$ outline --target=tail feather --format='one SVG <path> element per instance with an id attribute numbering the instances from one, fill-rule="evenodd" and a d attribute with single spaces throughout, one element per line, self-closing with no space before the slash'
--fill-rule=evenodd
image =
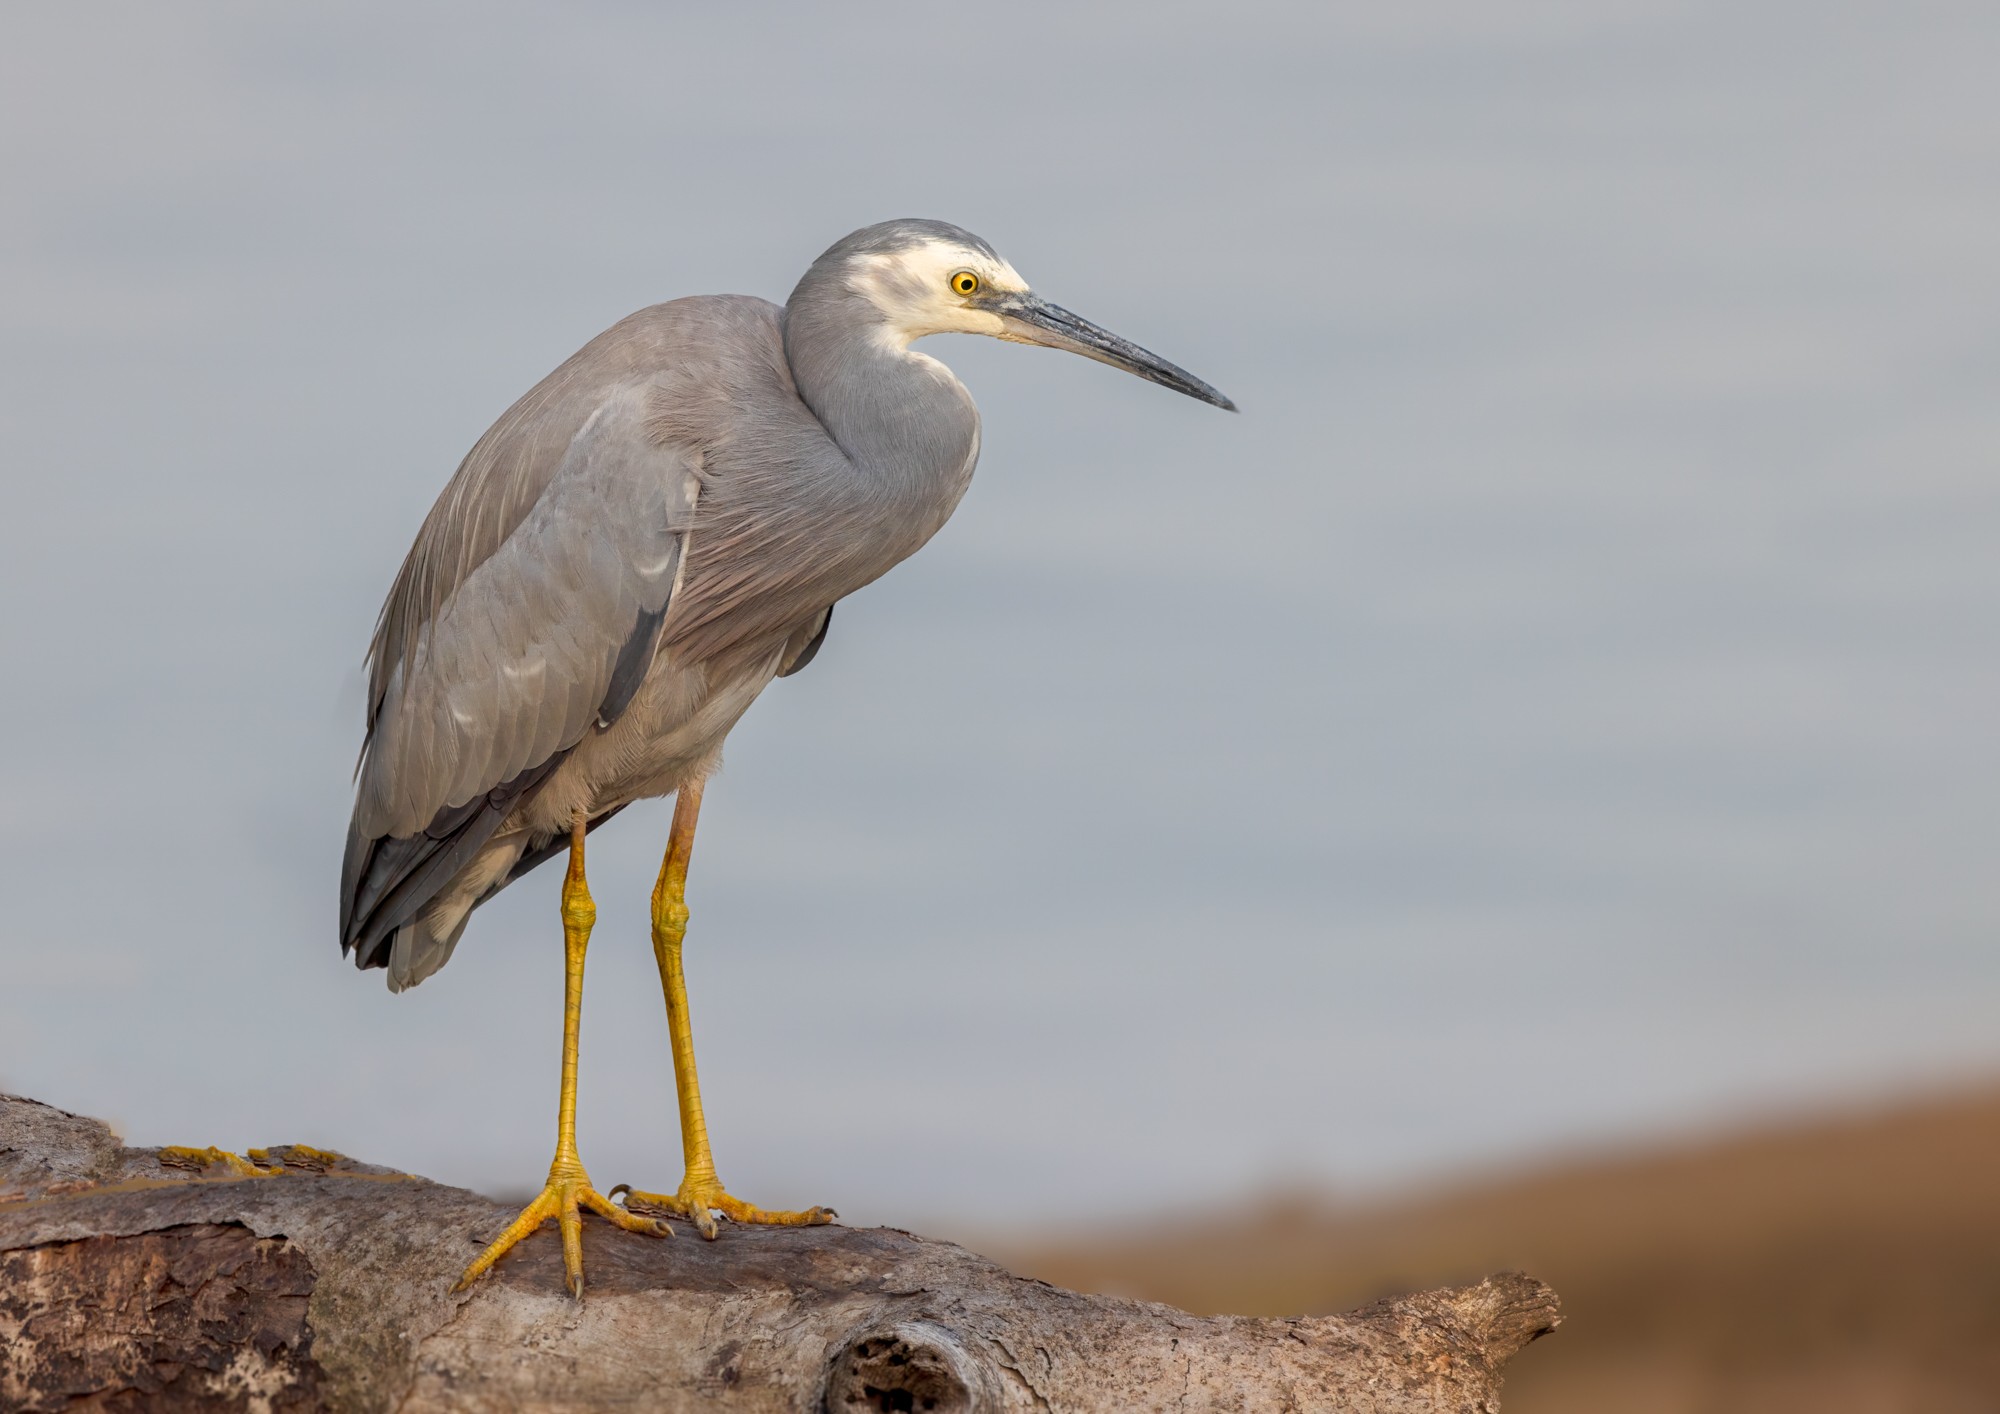
<path id="1" fill-rule="evenodd" d="M 386 948 L 387 982 L 391 992 L 401 992 L 422 982 L 448 962 L 475 909 L 505 881 L 525 848 L 526 836 L 516 832 L 488 843 L 416 916 L 396 929 Z"/>
<path id="2" fill-rule="evenodd" d="M 455 926 L 441 935 L 434 933 L 428 920 L 419 920 L 403 925 L 393 936 L 387 958 L 387 985 L 391 992 L 399 993 L 420 983 L 444 966 L 469 922 L 470 909 L 458 916 Z"/>
<path id="3" fill-rule="evenodd" d="M 564 751 L 469 802 L 443 810 L 425 831 L 408 837 L 371 839 L 361 836 L 351 822 L 343 866 L 340 929 L 343 952 L 352 951 L 358 968 L 387 967 L 395 936 L 432 909 L 443 894 L 463 892 L 456 886 L 521 800 L 543 782 L 569 754 Z M 439 941 L 450 935 L 436 966 L 441 966 L 462 927 L 462 918 L 480 896 L 478 891 L 467 897 L 452 925 L 428 930 Z M 505 875 L 482 876 L 479 890 L 488 890 Z M 518 843 L 506 856 L 510 865 L 519 852 Z"/>

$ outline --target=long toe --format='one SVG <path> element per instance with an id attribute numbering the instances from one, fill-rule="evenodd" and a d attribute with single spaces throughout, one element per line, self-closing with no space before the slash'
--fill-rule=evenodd
<path id="1" fill-rule="evenodd" d="M 563 1252 L 567 1286 L 572 1296 L 580 1300 L 584 1292 L 584 1275 L 582 1257 L 580 1210 L 574 1189 L 565 1189 L 561 1196 L 558 1209 L 558 1222 Z"/>
<path id="2" fill-rule="evenodd" d="M 740 1223 L 781 1226 L 807 1226 L 828 1224 L 836 1220 L 838 1215 L 831 1207 L 817 1206 L 802 1211 L 764 1210 L 721 1191 L 712 1201 L 712 1205 L 732 1221 Z"/>
<path id="3" fill-rule="evenodd" d="M 647 1216 L 631 1211 L 604 1195 L 590 1189 L 579 1195 L 581 1204 L 627 1231 L 658 1237 L 670 1237 L 674 1234 L 671 1226 L 661 1218 Z"/>
<path id="4" fill-rule="evenodd" d="M 623 1193 L 628 1211 L 677 1217 L 692 1223 L 706 1240 L 714 1240 L 718 1234 L 717 1213 L 737 1223 L 776 1226 L 804 1226 L 823 1225 L 837 1220 L 837 1213 L 829 1207 L 817 1206 L 801 1211 L 763 1209 L 732 1196 L 717 1182 L 689 1177 L 673 1195 L 646 1192 L 621 1184 L 610 1190 L 614 1196 Z"/>

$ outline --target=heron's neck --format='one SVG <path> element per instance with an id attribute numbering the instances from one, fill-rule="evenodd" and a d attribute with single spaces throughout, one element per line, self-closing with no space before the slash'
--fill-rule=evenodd
<path id="1" fill-rule="evenodd" d="M 844 290 L 811 291 L 801 288 L 786 307 L 785 349 L 800 395 L 855 466 L 897 494 L 926 498 L 944 495 L 946 514 L 964 489 L 978 441 L 978 416 L 969 394 L 941 362 L 908 349 L 905 341 L 895 338 L 872 304 Z"/>

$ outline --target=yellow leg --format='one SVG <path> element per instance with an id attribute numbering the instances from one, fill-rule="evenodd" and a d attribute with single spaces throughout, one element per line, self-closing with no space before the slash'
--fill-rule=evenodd
<path id="1" fill-rule="evenodd" d="M 699 1090 L 682 961 L 682 948 L 689 916 L 684 893 L 702 794 L 702 782 L 694 781 L 679 788 L 668 845 L 652 900 L 652 937 L 668 1014 L 685 1168 L 684 1180 L 674 1195 L 651 1194 L 620 1185 L 611 1194 L 626 1193 L 628 1208 L 664 1213 L 691 1220 L 707 1239 L 717 1236 L 716 1212 L 741 1223 L 791 1226 L 827 1224 L 837 1216 L 830 1208 L 816 1207 L 803 1211 L 764 1211 L 725 1192 L 714 1166 Z"/>
<path id="2" fill-rule="evenodd" d="M 582 982 L 586 949 L 596 913 L 584 875 L 585 818 L 581 810 L 573 817 L 569 863 L 562 894 L 566 966 L 564 1032 L 557 1146 L 544 1189 L 462 1275 L 453 1291 L 465 1290 L 497 1262 L 500 1257 L 553 1216 L 558 1220 L 569 1290 L 577 1299 L 583 1296 L 580 1207 L 592 1210 L 627 1230 L 658 1236 L 671 1235 L 667 1224 L 630 1213 L 592 1188 L 575 1143 L 575 1110 Z"/>

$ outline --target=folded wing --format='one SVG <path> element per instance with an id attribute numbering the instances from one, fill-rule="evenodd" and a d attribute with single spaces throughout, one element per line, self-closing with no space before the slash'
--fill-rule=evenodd
<path id="1" fill-rule="evenodd" d="M 408 922 L 490 838 L 515 802 L 541 782 L 585 734 L 616 720 L 649 670 L 682 566 L 699 486 L 694 457 L 655 436 L 654 384 L 637 378 L 605 389 L 566 443 L 552 443 L 545 424 L 525 426 L 521 435 L 541 437 L 548 463 L 514 476 L 515 486 L 543 483 L 527 507 L 483 506 L 475 493 L 439 503 L 470 523 L 435 538 L 441 548 L 477 541 L 480 515 L 519 517 L 487 557 L 465 571 L 428 617 L 377 637 L 377 695 L 361 767 L 343 874 L 341 938 L 362 966 L 381 965 L 394 930 Z M 398 585 L 436 581 L 441 572 L 418 562 L 426 546 L 421 539 Z"/>

